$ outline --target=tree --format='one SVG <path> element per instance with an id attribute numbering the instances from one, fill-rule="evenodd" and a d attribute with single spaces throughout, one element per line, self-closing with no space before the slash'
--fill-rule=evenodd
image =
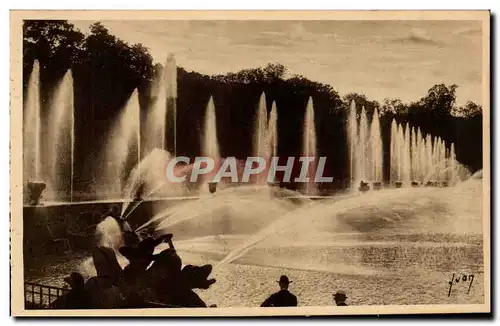
<path id="1" fill-rule="evenodd" d="M 278 63 L 268 63 L 268 65 L 263 69 L 264 77 L 267 82 L 271 82 L 280 79 L 284 79 L 285 76 L 287 72 L 287 68 L 283 65 Z"/>
<path id="2" fill-rule="evenodd" d="M 23 24 L 23 47 L 25 63 L 29 59 L 31 60 L 36 59 L 47 65 L 49 62 L 63 59 L 65 63 L 76 60 L 83 50 L 84 35 L 80 31 L 75 29 L 74 25 L 62 20 L 26 20 Z M 60 60 L 58 63 L 61 64 Z"/>
<path id="3" fill-rule="evenodd" d="M 138 86 L 142 80 L 150 80 L 154 77 L 153 59 L 148 49 L 141 44 L 137 44 L 130 46 L 126 43 L 112 35 L 109 32 L 99 21 L 90 26 L 91 34 L 86 38 L 87 62 L 95 69 L 99 69 L 107 74 L 116 75 L 118 81 L 129 80 L 133 82 Z"/>
<path id="4" fill-rule="evenodd" d="M 370 101 L 365 95 L 356 93 L 349 93 L 343 97 L 342 102 L 343 100 L 343 105 L 342 105 L 345 110 L 349 110 L 352 101 L 354 100 L 356 104 L 356 111 L 358 115 L 360 114 L 363 107 L 364 107 L 368 116 L 371 117 L 375 109 L 375 108 L 380 109 L 380 104 L 376 101 Z"/>
<path id="5" fill-rule="evenodd" d="M 387 114 L 394 115 L 403 115 L 408 113 L 408 106 L 403 103 L 400 99 L 393 99 L 385 98 L 383 104 L 380 108 L 380 115 L 382 116 Z"/>
<path id="6" fill-rule="evenodd" d="M 47 86 L 49 88 L 61 78 L 67 70 L 75 64 L 81 62 L 82 54 L 84 50 L 84 35 L 71 24 L 66 21 L 56 20 L 26 20 L 23 24 L 23 79 L 26 83 L 31 72 L 34 61 L 38 60 L 42 69 L 42 74 L 45 82 L 43 87 Z"/>
<path id="7" fill-rule="evenodd" d="M 424 111 L 432 114 L 436 116 L 450 116 L 456 100 L 456 90 L 459 86 L 455 84 L 448 86 L 442 84 L 438 84 L 440 85 L 435 85 L 428 90 L 428 95 L 420 99 L 419 105 Z"/>
<path id="8" fill-rule="evenodd" d="M 471 101 L 467 101 L 465 105 L 457 108 L 456 107 L 452 110 L 451 114 L 456 117 L 469 118 L 477 116 L 482 114 L 482 106 L 475 103 Z"/>

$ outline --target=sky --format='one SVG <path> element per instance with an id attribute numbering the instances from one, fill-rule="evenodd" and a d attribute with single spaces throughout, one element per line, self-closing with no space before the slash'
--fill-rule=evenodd
<path id="1" fill-rule="evenodd" d="M 189 71 L 210 74 L 222 74 L 248 68 L 254 68 L 277 62 L 286 66 L 291 74 L 300 74 L 312 80 L 329 84 L 342 95 L 352 92 L 364 94 L 370 99 L 382 102 L 384 98 L 398 98 L 405 102 L 415 101 L 426 95 L 428 88 L 440 83 L 460 85 L 457 91 L 457 105 L 463 105 L 468 99 L 482 105 L 482 26 L 480 21 L 294 21 L 225 21 L 177 20 L 151 21 L 113 20 L 100 22 L 113 34 L 131 44 L 140 43 L 149 48 L 155 62 L 164 63 L 169 53 L 174 53 L 178 65 Z M 88 33 L 91 21 L 70 21 L 84 33 Z"/>

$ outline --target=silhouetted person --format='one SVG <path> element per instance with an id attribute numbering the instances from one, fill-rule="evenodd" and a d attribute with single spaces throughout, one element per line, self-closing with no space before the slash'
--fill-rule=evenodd
<path id="1" fill-rule="evenodd" d="M 347 298 L 347 297 L 344 291 L 337 291 L 333 296 L 335 302 L 337 306 L 347 306 L 347 304 L 345 302 Z"/>
<path id="2" fill-rule="evenodd" d="M 292 307 L 297 306 L 297 297 L 288 291 L 288 287 L 291 282 L 286 275 L 282 275 L 278 282 L 281 290 L 273 294 L 262 303 L 260 307 Z"/>
<path id="3" fill-rule="evenodd" d="M 60 297 L 53 303 L 52 303 L 51 307 L 57 309 L 91 309 L 91 297 L 89 292 L 85 290 L 85 282 L 83 277 L 80 273 L 74 272 L 69 276 L 63 279 L 71 288 L 69 292 L 64 295 Z"/>

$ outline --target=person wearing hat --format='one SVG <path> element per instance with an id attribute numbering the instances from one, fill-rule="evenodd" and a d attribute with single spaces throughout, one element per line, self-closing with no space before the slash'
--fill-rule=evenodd
<path id="1" fill-rule="evenodd" d="M 333 298 L 337 306 L 347 306 L 347 304 L 345 302 L 347 298 L 346 293 L 343 291 L 337 291 L 333 296 Z"/>
<path id="2" fill-rule="evenodd" d="M 297 297 L 288 291 L 289 284 L 292 283 L 286 275 L 282 275 L 279 280 L 278 283 L 280 287 L 280 291 L 277 292 L 268 297 L 261 305 L 261 307 L 292 307 L 297 306 Z"/>

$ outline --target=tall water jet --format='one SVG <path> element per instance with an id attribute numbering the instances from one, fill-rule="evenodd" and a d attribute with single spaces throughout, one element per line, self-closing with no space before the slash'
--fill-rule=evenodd
<path id="1" fill-rule="evenodd" d="M 450 174 L 449 179 L 451 183 L 454 183 L 456 178 L 456 157 L 455 152 L 454 143 L 451 143 L 450 149 L 449 162 L 450 170 Z"/>
<path id="2" fill-rule="evenodd" d="M 42 177 L 41 150 L 41 123 L 40 100 L 40 71 L 39 62 L 35 59 L 28 83 L 27 98 L 25 105 L 24 124 L 24 143 L 23 157 L 24 169 L 24 183 L 35 179 L 41 181 Z"/>
<path id="3" fill-rule="evenodd" d="M 403 150 L 403 177 L 402 181 L 407 185 L 410 183 L 411 175 L 411 168 L 410 139 L 410 131 L 409 124 L 407 123 L 405 128 L 404 137 Z"/>
<path id="4" fill-rule="evenodd" d="M 165 69 L 166 77 L 166 94 L 167 116 L 167 147 L 174 157 L 177 155 L 177 70 L 176 61 L 174 55 L 170 54 L 167 59 Z"/>
<path id="5" fill-rule="evenodd" d="M 437 178 L 437 176 L 436 175 L 438 170 L 437 165 L 437 153 L 438 141 L 438 137 L 434 136 L 433 138 L 432 136 L 432 148 L 431 157 L 432 173 L 432 177 L 435 181 Z"/>
<path id="6" fill-rule="evenodd" d="M 412 127 L 411 130 L 411 180 L 414 181 L 418 180 L 419 168 L 419 163 L 417 141 L 416 132 L 414 127 Z"/>
<path id="7" fill-rule="evenodd" d="M 393 118 L 391 125 L 390 151 L 390 179 L 391 183 L 397 181 L 399 181 L 398 168 L 398 146 L 397 142 L 398 136 L 398 126 L 395 119 Z"/>
<path id="8" fill-rule="evenodd" d="M 404 177 L 404 148 L 404 132 L 403 127 L 402 125 L 398 125 L 398 135 L 397 140 L 398 154 L 398 181 L 402 181 Z"/>
<path id="9" fill-rule="evenodd" d="M 351 182 L 352 186 L 357 181 L 356 176 L 357 171 L 356 168 L 356 164 L 357 136 L 357 132 L 358 134 L 357 128 L 356 105 L 353 99 L 350 104 L 350 108 L 348 122 L 348 131 L 349 151 L 350 173 Z"/>
<path id="10" fill-rule="evenodd" d="M 425 158 L 425 142 L 422 135 L 420 128 L 418 128 L 417 131 L 417 140 L 419 167 L 419 173 L 418 178 L 420 182 L 424 182 L 423 181 L 425 177 L 425 163 L 426 165 Z"/>
<path id="11" fill-rule="evenodd" d="M 166 126 L 167 114 L 167 69 L 165 65 L 161 70 L 157 78 L 153 84 L 152 94 L 155 98 L 153 108 L 148 113 L 144 137 L 145 138 L 143 143 L 145 148 L 146 153 L 151 152 L 154 148 L 165 149 Z"/>
<path id="12" fill-rule="evenodd" d="M 442 139 L 441 152 L 440 151 L 441 158 L 442 174 L 442 181 L 446 181 L 448 180 L 447 175 L 447 168 L 448 170 L 447 161 L 447 146 L 445 141 L 443 140 Z"/>
<path id="13" fill-rule="evenodd" d="M 444 142 L 445 141 L 440 138 L 439 139 L 437 157 L 438 164 L 437 165 L 439 169 L 438 180 L 441 181 L 445 181 L 445 172 L 446 168 L 445 159 L 445 146 Z"/>
<path id="14" fill-rule="evenodd" d="M 217 135 L 217 129 L 215 107 L 214 102 L 212 96 L 211 96 L 208 102 L 205 115 L 204 129 L 203 133 L 202 146 L 202 156 L 212 158 L 217 165 L 220 160 L 220 153 L 218 140 Z M 213 175 L 207 176 L 207 178 L 211 177 L 215 174 L 211 174 Z"/>
<path id="15" fill-rule="evenodd" d="M 371 181 L 380 182 L 382 181 L 383 173 L 383 158 L 382 139 L 381 135 L 379 117 L 377 108 L 375 108 L 373 115 L 372 122 L 370 130 L 370 145 L 371 154 L 372 176 Z"/>
<path id="16" fill-rule="evenodd" d="M 309 181 L 304 183 L 304 190 L 306 194 L 310 195 L 314 195 L 317 193 L 317 189 L 315 181 L 315 168 L 317 164 L 316 159 L 317 161 L 316 153 L 317 155 L 316 140 L 316 132 L 314 116 L 314 110 L 312 97 L 310 97 L 307 103 L 305 114 L 303 127 L 302 152 L 302 157 L 309 157 L 315 159 L 309 164 L 308 175 Z M 305 162 L 301 163 L 305 165 Z"/>
<path id="17" fill-rule="evenodd" d="M 111 194 L 116 195 L 121 195 L 123 183 L 128 179 L 128 173 L 126 167 L 134 146 L 137 152 L 136 160 L 132 161 L 134 166 L 140 162 L 140 110 L 138 94 L 138 90 L 135 89 L 126 104 L 112 130 L 104 154 L 104 164 L 100 192 L 107 197 Z"/>
<path id="18" fill-rule="evenodd" d="M 269 135 L 268 131 L 266 99 L 266 94 L 262 93 L 260 97 L 259 102 L 257 109 L 257 114 L 254 121 L 253 144 L 253 155 L 259 157 L 267 159 L 269 152 Z"/>
<path id="19" fill-rule="evenodd" d="M 48 123 L 48 128 L 50 144 L 48 150 L 48 174 L 51 186 L 56 194 L 55 200 L 61 200 L 59 193 L 64 192 L 69 192 L 70 201 L 72 201 L 73 192 L 74 166 L 74 146 L 75 142 L 74 125 L 74 103 L 73 80 L 72 73 L 69 69 L 56 89 L 50 108 Z M 67 175 L 61 172 L 69 167 L 69 185 L 66 183 Z"/>
<path id="20" fill-rule="evenodd" d="M 359 128 L 358 148 L 357 155 L 358 159 L 357 170 L 357 182 L 362 181 L 366 182 L 367 180 L 366 168 L 367 164 L 367 150 L 368 124 L 365 107 L 362 107 Z"/>
<path id="21" fill-rule="evenodd" d="M 268 129 L 269 135 L 268 137 L 270 145 L 270 152 L 272 157 L 277 157 L 278 155 L 277 149 L 278 143 L 278 132 L 277 125 L 278 115 L 277 110 L 276 103 L 277 102 L 273 101 L 269 120 Z"/>
<path id="22" fill-rule="evenodd" d="M 266 100 L 265 93 L 262 93 L 260 97 L 254 122 L 253 149 L 253 156 L 256 157 L 262 158 L 267 161 L 270 155 L 270 143 L 268 126 L 267 111 Z M 260 173 L 255 179 L 258 184 L 266 184 L 267 180 L 265 173 Z"/>
<path id="23" fill-rule="evenodd" d="M 426 170 L 425 177 L 426 181 L 430 178 L 431 178 L 433 173 L 432 156 L 432 139 L 430 134 L 429 133 L 426 137 L 426 145 L 425 154 L 426 160 L 425 158 L 426 164 Z"/>

